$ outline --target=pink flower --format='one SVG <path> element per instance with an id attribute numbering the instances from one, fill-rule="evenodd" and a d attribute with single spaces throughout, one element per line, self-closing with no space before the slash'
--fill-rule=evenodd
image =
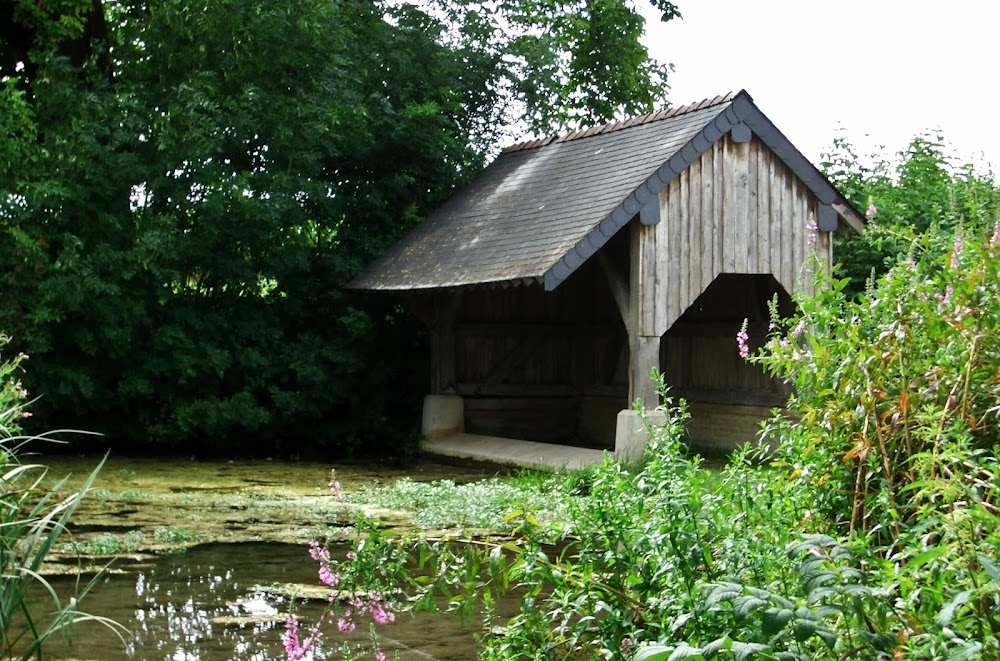
<path id="1" fill-rule="evenodd" d="M 872 203 L 868 206 L 866 213 L 867 218 L 870 219 L 874 218 L 878 212 L 877 206 Z"/>
<path id="2" fill-rule="evenodd" d="M 958 259 L 963 249 L 963 238 L 960 231 L 955 237 L 954 242 L 950 265 L 952 269 L 956 269 L 958 266 Z"/>
<path id="3" fill-rule="evenodd" d="M 339 584 L 340 578 L 339 573 L 332 572 L 329 566 L 323 565 L 319 570 L 318 576 L 321 583 L 331 587 L 335 587 Z"/>
<path id="4" fill-rule="evenodd" d="M 300 642 L 297 621 L 294 617 L 290 617 L 286 622 L 286 630 L 281 636 L 285 647 L 286 657 L 290 660 L 295 661 L 308 658 L 311 658 L 314 647 L 314 640 L 313 635 Z"/>
<path id="5" fill-rule="evenodd" d="M 808 221 L 806 225 L 806 229 L 810 232 L 809 233 L 807 240 L 810 246 L 816 244 L 816 240 L 818 229 L 818 225 L 816 220 L 814 217 L 810 216 Z"/>
<path id="6" fill-rule="evenodd" d="M 343 501 L 343 496 L 341 484 L 336 479 L 332 479 L 328 484 L 328 486 L 336 501 L 341 502 Z"/>
<path id="7" fill-rule="evenodd" d="M 352 550 L 346 553 L 346 558 L 350 561 L 356 561 L 358 556 L 356 552 Z"/>
<path id="8" fill-rule="evenodd" d="M 382 652 L 380 651 L 375 654 L 375 660 L 378 661 L 386 661 L 386 655 Z"/>
<path id="9" fill-rule="evenodd" d="M 750 354 L 749 346 L 747 345 L 748 335 L 746 331 L 747 327 L 747 320 L 744 320 L 743 324 L 737 334 L 736 338 L 738 346 L 739 354 L 743 359 L 748 359 Z"/>
<path id="10" fill-rule="evenodd" d="M 337 625 L 338 629 L 341 633 L 350 633 L 354 631 L 356 626 L 353 621 L 349 618 L 349 614 L 345 613 L 346 617 L 338 619 Z"/>

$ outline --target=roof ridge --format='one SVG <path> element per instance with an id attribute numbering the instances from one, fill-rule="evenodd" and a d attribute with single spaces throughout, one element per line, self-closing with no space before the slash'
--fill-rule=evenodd
<path id="1" fill-rule="evenodd" d="M 503 149 L 500 153 L 509 153 L 542 147 L 552 143 L 567 142 L 663 120 L 687 114 L 699 110 L 732 102 L 738 95 L 747 93 L 742 90 L 738 92 L 731 92 L 681 106 L 664 108 L 646 114 L 613 121 L 600 125 L 584 128 L 564 134 L 555 134 L 513 144 Z"/>

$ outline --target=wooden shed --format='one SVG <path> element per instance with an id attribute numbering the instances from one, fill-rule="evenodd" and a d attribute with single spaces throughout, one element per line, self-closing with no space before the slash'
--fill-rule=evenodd
<path id="1" fill-rule="evenodd" d="M 810 256 L 825 268 L 832 264 L 832 231 L 861 230 L 864 219 L 767 118 L 745 91 L 561 136 L 510 146 L 472 182 L 353 281 L 353 288 L 397 293 L 426 322 L 432 338 L 432 380 L 424 412 L 424 433 L 430 450 L 477 456 L 471 449 L 485 437 L 629 452 L 642 440 L 629 403 L 641 398 L 647 409 L 654 409 L 658 398 L 648 374 L 658 366 L 675 394 L 688 399 L 692 416 L 689 431 L 693 445 L 726 448 L 755 437 L 760 419 L 787 397 L 786 387 L 739 357 L 735 335 L 746 318 L 752 345 L 767 334 L 768 302 L 776 295 L 784 311 L 791 311 L 791 294 L 811 288 Z M 518 443 L 504 441 L 514 463 L 535 463 L 516 459 Z"/>

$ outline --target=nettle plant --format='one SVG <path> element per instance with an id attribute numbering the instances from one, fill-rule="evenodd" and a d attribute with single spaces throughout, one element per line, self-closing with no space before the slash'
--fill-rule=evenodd
<path id="1" fill-rule="evenodd" d="M 909 253 L 855 301 L 844 295 L 845 280 L 823 282 L 815 297 L 799 300 L 799 314 L 790 320 L 775 320 L 774 336 L 751 360 L 795 386 L 789 406 L 797 416 L 775 418 L 768 434 L 784 439 L 774 458 L 784 488 L 811 494 L 814 503 L 808 520 L 801 523 L 825 534 L 806 536 L 788 550 L 800 567 L 792 580 L 775 582 L 723 581 L 704 584 L 702 608 L 721 618 L 715 636 L 688 644 L 646 650 L 642 658 L 711 658 L 727 650 L 756 658 L 995 658 L 1000 652 L 1000 531 L 998 445 L 1000 422 L 1000 220 L 990 237 L 933 229 L 921 234 L 902 232 L 896 239 L 909 245 Z"/>

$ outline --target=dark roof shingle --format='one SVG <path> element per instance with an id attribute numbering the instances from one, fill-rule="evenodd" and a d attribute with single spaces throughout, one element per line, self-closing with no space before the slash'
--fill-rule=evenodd
<path id="1" fill-rule="evenodd" d="M 675 176 L 725 133 L 751 115 L 759 134 L 761 123 L 787 144 L 786 140 L 759 111 L 745 91 L 639 117 L 556 138 L 546 138 L 510 146 L 471 183 L 430 216 L 349 284 L 350 288 L 380 290 L 412 290 L 543 279 L 548 290 L 555 287 L 592 254 Z M 789 143 L 785 148 L 815 170 Z"/>

